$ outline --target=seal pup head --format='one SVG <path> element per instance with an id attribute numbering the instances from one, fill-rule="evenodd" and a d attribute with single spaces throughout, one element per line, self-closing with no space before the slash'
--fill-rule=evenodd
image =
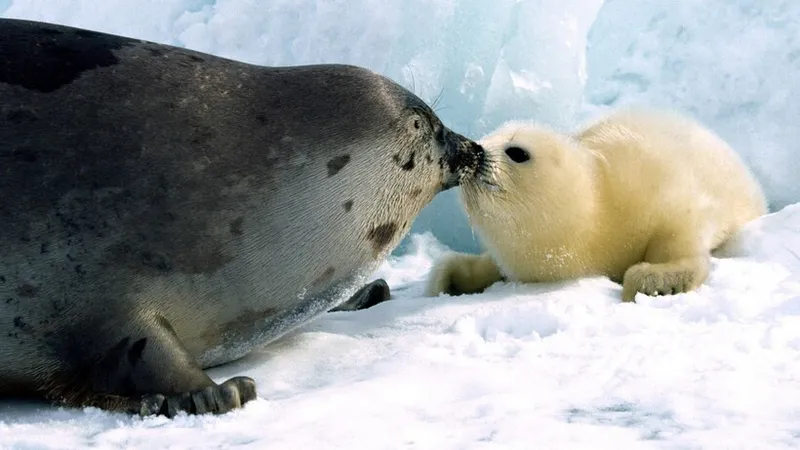
<path id="1" fill-rule="evenodd" d="M 570 222 L 587 218 L 584 206 L 591 208 L 593 195 L 591 163 L 594 154 L 570 135 L 559 133 L 548 127 L 530 122 L 510 121 L 502 125 L 478 141 L 486 153 L 486 161 L 481 176 L 468 179 L 462 184 L 461 199 L 472 223 L 480 229 L 491 227 L 494 235 L 498 226 L 515 236 L 528 233 L 533 229 L 544 232 L 544 228 L 557 228 Z"/>

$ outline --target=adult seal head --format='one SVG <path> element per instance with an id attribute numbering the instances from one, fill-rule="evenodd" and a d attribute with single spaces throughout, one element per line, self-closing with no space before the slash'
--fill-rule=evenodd
<path id="1" fill-rule="evenodd" d="M 0 396 L 42 396 L 65 405 L 160 414 L 226 412 L 256 397 L 255 382 L 239 376 L 217 385 L 202 370 L 238 358 L 346 301 L 407 232 L 416 215 L 437 193 L 479 173 L 484 151 L 474 142 L 448 129 L 422 100 L 388 79 L 362 68 L 340 65 L 261 67 L 169 46 L 63 26 L 3 18 L 0 27 L 0 277 Z M 386 294 L 385 285 L 377 282 L 359 294 L 372 298 Z"/>

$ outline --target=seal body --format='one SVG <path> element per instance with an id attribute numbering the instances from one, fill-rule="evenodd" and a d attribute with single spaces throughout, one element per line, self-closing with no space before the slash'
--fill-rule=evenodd
<path id="1" fill-rule="evenodd" d="M 433 267 L 427 288 L 427 294 L 479 292 L 500 279 L 523 282 L 550 282 L 588 276 L 606 276 L 623 285 L 622 299 L 631 302 L 637 294 L 671 294 L 693 290 L 705 281 L 709 270 L 711 253 L 749 221 L 768 212 L 761 187 L 735 151 L 711 131 L 689 118 L 670 111 L 631 108 L 612 112 L 569 136 L 533 123 L 509 122 L 479 141 L 486 148 L 491 169 L 483 181 L 479 178 L 462 185 L 462 201 L 487 250 L 483 255 L 452 254 Z"/>
<path id="2" fill-rule="evenodd" d="M 0 256 L 0 396 L 42 396 L 74 406 L 89 405 L 144 413 L 223 412 L 255 397 L 253 380 L 241 376 L 217 386 L 201 369 L 234 360 L 344 302 L 403 237 L 417 214 L 436 194 L 476 172 L 483 150 L 474 142 L 448 129 L 422 100 L 390 80 L 363 68 L 339 65 L 264 68 L 175 47 L 64 26 L 3 18 L 0 22 Z M 384 297 L 382 285 L 360 295 Z"/>

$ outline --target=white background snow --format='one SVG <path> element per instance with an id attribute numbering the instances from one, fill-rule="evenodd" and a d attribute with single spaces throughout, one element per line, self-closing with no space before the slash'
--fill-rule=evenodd
<path id="1" fill-rule="evenodd" d="M 571 127 L 603 108 L 634 102 L 678 108 L 699 118 L 734 145 L 765 186 L 774 213 L 753 223 L 715 260 L 710 280 L 695 293 L 659 298 L 640 297 L 637 304 L 620 304 L 620 287 L 602 278 L 544 285 L 499 284 L 479 296 L 421 298 L 422 281 L 434 258 L 448 248 L 475 252 L 479 248 L 451 191 L 438 197 L 417 220 L 412 234 L 376 275 L 388 279 L 396 299 L 362 312 L 330 314 L 236 363 L 210 371 L 218 381 L 242 373 L 256 378 L 261 397 L 241 410 L 220 417 L 134 418 L 92 410 L 66 410 L 33 404 L 0 403 L 0 448 L 152 448 L 535 449 L 631 448 L 766 449 L 800 447 L 800 155 L 795 147 L 800 137 L 800 2 L 785 0 L 343 0 L 0 0 L 1 15 L 57 22 L 177 45 L 259 64 L 355 63 L 388 75 L 433 104 L 447 125 L 476 139 L 509 118 L 538 119 L 560 127 Z"/>

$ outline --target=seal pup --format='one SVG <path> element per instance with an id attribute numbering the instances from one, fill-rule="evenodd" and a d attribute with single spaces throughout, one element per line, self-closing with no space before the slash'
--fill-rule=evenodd
<path id="1" fill-rule="evenodd" d="M 546 282 L 603 275 L 622 285 L 622 300 L 632 302 L 637 294 L 664 295 L 693 291 L 707 279 L 712 251 L 734 235 L 744 224 L 768 212 L 762 188 L 736 152 L 717 135 L 692 119 L 673 111 L 630 108 L 609 113 L 570 136 L 534 123 L 508 122 L 479 141 L 488 154 L 490 182 L 468 179 L 461 188 L 461 200 L 487 251 L 482 255 L 450 254 L 435 264 L 429 276 L 426 292 L 430 297 L 441 293 L 459 294 L 479 292 L 497 281 Z"/>
<path id="2" fill-rule="evenodd" d="M 63 405 L 150 414 L 224 413 L 257 397 L 254 380 L 240 375 L 217 385 L 202 369 L 229 362 L 340 305 L 365 281 L 408 230 L 419 211 L 438 193 L 478 174 L 485 154 L 479 144 L 447 128 L 425 102 L 389 79 L 364 68 L 336 64 L 287 67 L 263 67 L 170 46 L 67 26 L 0 18 L 0 238 L 0 397 L 41 397 Z M 372 283 L 355 298 L 381 299 L 380 283 Z"/>

